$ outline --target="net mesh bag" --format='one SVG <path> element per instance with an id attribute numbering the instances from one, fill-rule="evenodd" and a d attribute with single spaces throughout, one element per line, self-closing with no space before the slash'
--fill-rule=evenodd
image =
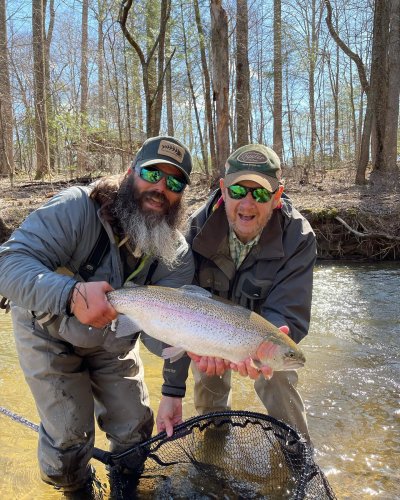
<path id="1" fill-rule="evenodd" d="M 322 471 L 314 461 L 312 449 L 298 433 L 284 423 L 264 414 L 242 411 L 227 411 L 214 413 L 192 418 L 175 427 L 173 436 L 168 438 L 164 432 L 143 443 L 141 452 L 146 456 L 144 471 L 141 477 L 137 492 L 140 498 L 202 499 L 209 498 L 238 499 L 242 498 L 293 499 L 336 499 L 334 493 Z M 129 454 L 129 450 L 120 456 Z"/>

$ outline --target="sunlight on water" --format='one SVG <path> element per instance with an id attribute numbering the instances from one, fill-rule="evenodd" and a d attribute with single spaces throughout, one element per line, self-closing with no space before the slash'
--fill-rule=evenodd
<path id="1" fill-rule="evenodd" d="M 322 467 L 338 497 L 346 499 L 378 497 L 385 499 L 400 498 L 398 457 L 400 449 L 399 375 L 400 301 L 400 265 L 375 266 L 367 265 L 320 265 L 316 268 L 311 330 L 302 345 L 307 358 L 306 366 L 299 371 L 301 392 L 307 408 L 310 430 L 316 450 L 316 461 Z M 36 459 L 36 432 L 0 414 L 0 466 L 3 473 L 0 478 L 0 498 L 31 499 L 55 499 L 63 496 L 40 481 Z M 0 405 L 36 423 L 38 418 L 34 403 L 21 372 L 16 355 L 9 316 L 0 312 L 0 327 L 2 338 L 0 349 Z M 157 411 L 161 382 L 161 361 L 142 347 L 142 355 L 153 409 Z M 251 381 L 235 376 L 233 408 L 262 412 L 263 408 L 254 394 Z M 188 394 L 184 401 L 184 418 L 195 415 L 190 378 L 188 382 Z M 104 465 L 94 461 L 97 473 L 106 489 L 108 483 Z M 95 446 L 107 449 L 106 437 L 98 430 Z"/>

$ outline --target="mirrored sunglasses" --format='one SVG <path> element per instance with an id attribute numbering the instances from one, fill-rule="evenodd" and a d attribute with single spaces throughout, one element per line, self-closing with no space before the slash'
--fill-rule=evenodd
<path id="1" fill-rule="evenodd" d="M 250 192 L 254 200 L 259 203 L 265 203 L 269 201 L 272 197 L 274 193 L 269 191 L 263 187 L 247 187 L 238 184 L 232 185 L 228 187 L 228 193 L 231 199 L 238 200 L 245 198 L 249 192 Z"/>
<path id="2" fill-rule="evenodd" d="M 155 166 L 151 166 L 147 167 L 143 167 L 137 170 L 140 178 L 150 183 L 154 184 L 158 183 L 164 176 L 166 179 L 166 185 L 168 189 L 175 193 L 181 193 L 185 188 L 187 184 L 185 180 L 177 177 L 173 175 L 167 174 Z"/>

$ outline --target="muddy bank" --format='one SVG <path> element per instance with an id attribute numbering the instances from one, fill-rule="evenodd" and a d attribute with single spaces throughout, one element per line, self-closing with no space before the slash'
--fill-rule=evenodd
<path id="1" fill-rule="evenodd" d="M 319 259 L 335 259 L 369 261 L 400 260 L 400 191 L 398 182 L 394 182 L 387 186 L 371 184 L 364 186 L 354 186 L 352 173 L 345 168 L 321 173 L 311 179 L 300 169 L 285 171 L 285 190 L 301 213 L 310 221 L 317 237 Z M 26 179 L 17 180 L 11 189 L 9 179 L 0 179 L 0 242 L 5 241 L 26 216 L 61 189 L 69 185 L 76 184 L 77 180 L 67 181 L 62 179 L 52 182 L 30 182 Z M 205 201 L 209 193 L 206 180 L 196 173 L 186 195 L 190 214 Z M 91 179 L 81 179 L 79 183 L 87 183 Z"/>

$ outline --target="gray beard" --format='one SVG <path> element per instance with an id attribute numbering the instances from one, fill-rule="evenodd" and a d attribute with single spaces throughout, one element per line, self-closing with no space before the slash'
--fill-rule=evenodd
<path id="1" fill-rule="evenodd" d="M 142 201 L 147 195 L 147 193 L 140 195 L 135 188 L 132 177 L 127 177 L 123 182 L 114 201 L 113 214 L 118 220 L 126 236 L 128 236 L 130 245 L 135 249 L 135 255 L 148 255 L 154 258 L 160 259 L 170 269 L 177 265 L 179 261 L 177 250 L 181 243 L 180 238 L 180 233 L 178 229 L 183 219 L 184 211 L 180 203 L 171 208 L 167 199 L 161 195 L 165 203 L 164 213 L 158 213 L 142 209 Z"/>

